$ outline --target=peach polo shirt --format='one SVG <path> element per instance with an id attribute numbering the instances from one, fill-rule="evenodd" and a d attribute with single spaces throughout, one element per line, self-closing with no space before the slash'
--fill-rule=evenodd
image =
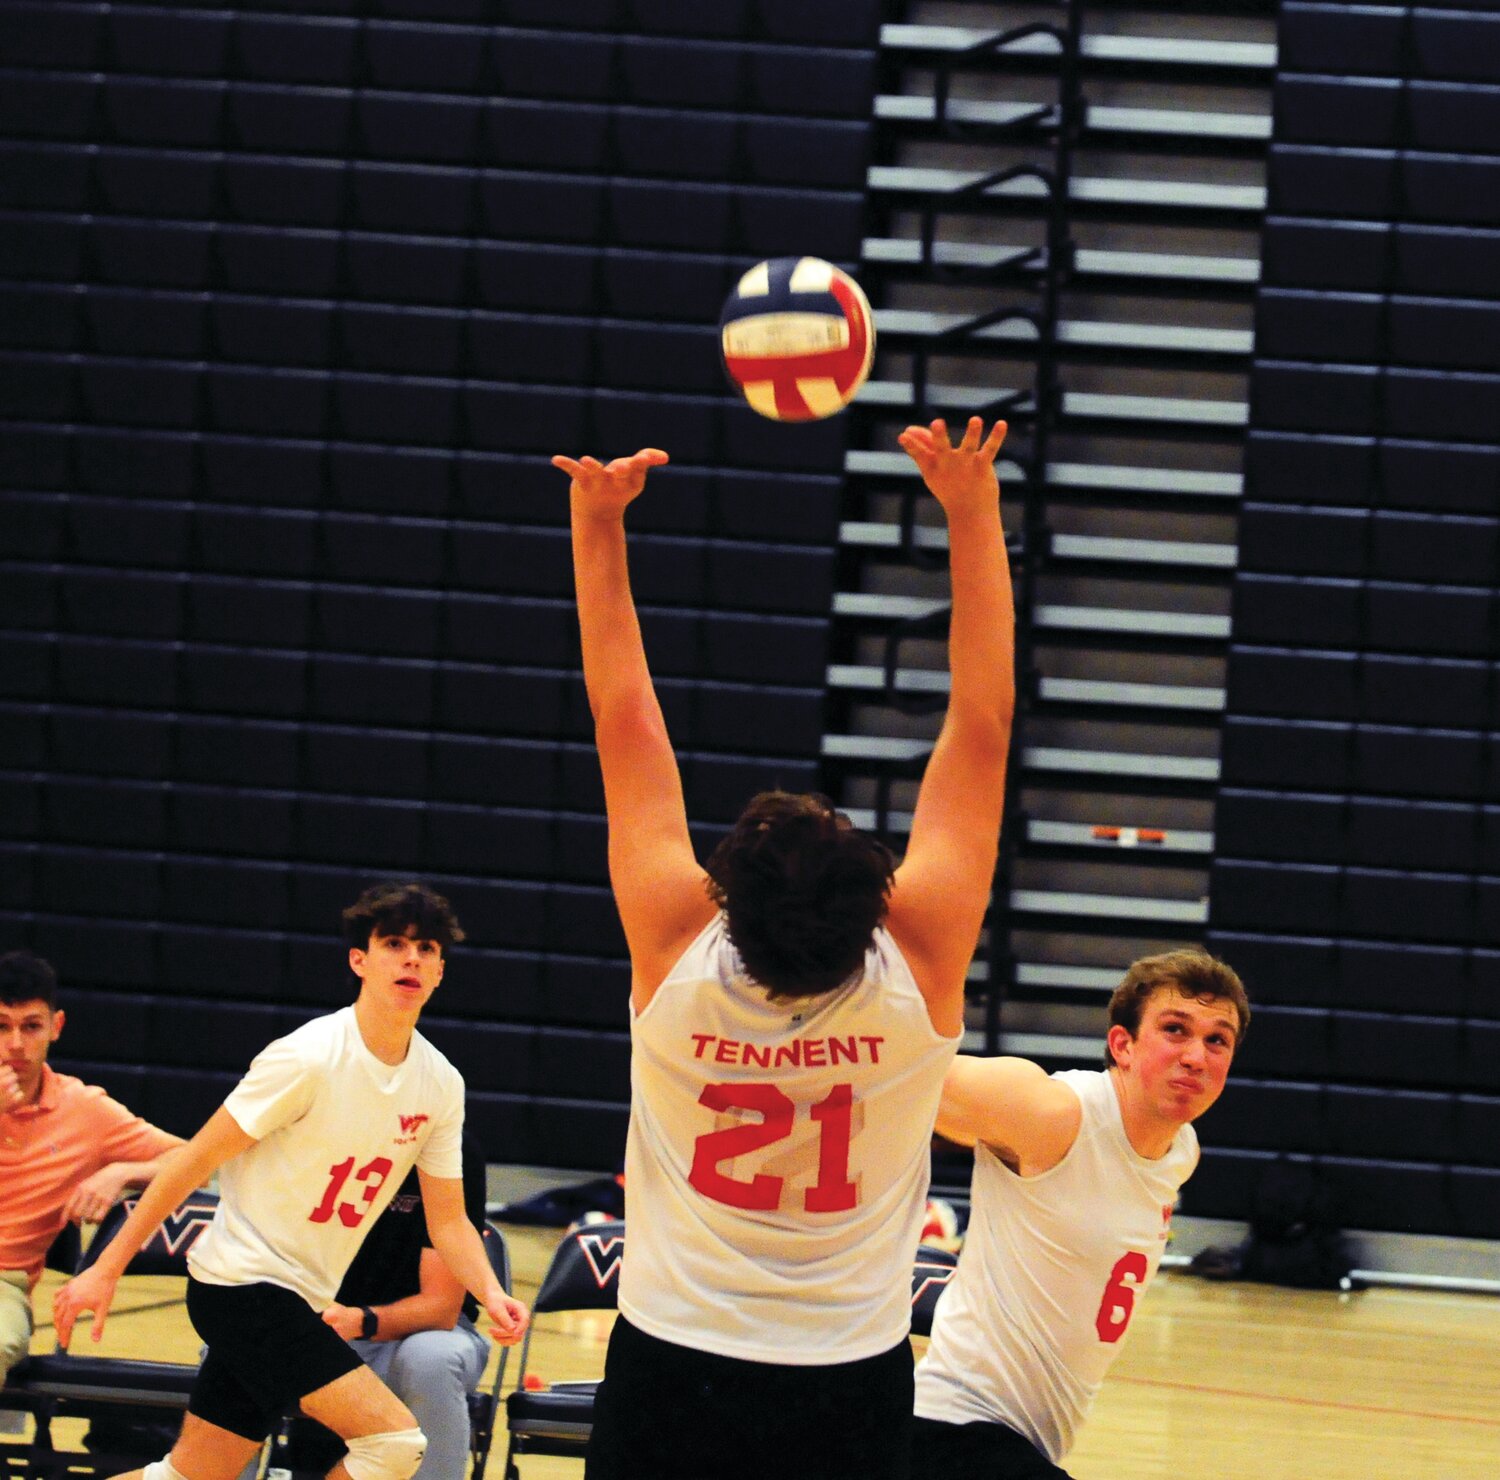
<path id="1" fill-rule="evenodd" d="M 0 1116 L 0 1269 L 25 1271 L 33 1284 L 40 1276 L 48 1247 L 65 1224 L 64 1211 L 75 1186 L 101 1168 L 119 1161 L 150 1161 L 176 1145 L 176 1139 L 131 1112 L 100 1088 L 44 1066 L 38 1100 Z"/>

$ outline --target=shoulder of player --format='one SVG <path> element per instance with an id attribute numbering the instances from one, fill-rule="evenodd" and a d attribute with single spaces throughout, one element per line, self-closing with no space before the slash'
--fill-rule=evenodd
<path id="1" fill-rule="evenodd" d="M 410 1053 L 419 1069 L 436 1077 L 444 1089 L 461 1097 L 465 1094 L 466 1088 L 462 1073 L 436 1045 L 417 1029 L 413 1034 Z"/>
<path id="2" fill-rule="evenodd" d="M 902 909 L 894 898 L 882 929 L 905 965 L 930 1011 L 955 1012 L 960 1020 L 968 960 L 954 950 L 950 934 L 921 921 L 912 911 Z"/>

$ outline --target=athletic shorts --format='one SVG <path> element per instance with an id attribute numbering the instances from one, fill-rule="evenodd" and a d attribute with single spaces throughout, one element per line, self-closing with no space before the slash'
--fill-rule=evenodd
<path id="1" fill-rule="evenodd" d="M 796 1366 L 753 1362 L 724 1357 L 666 1342 L 642 1332 L 619 1316 L 609 1343 L 604 1379 L 596 1400 L 584 1480 L 873 1480 L 907 1480 L 914 1390 L 912 1353 L 908 1340 L 871 1359 L 825 1366 Z"/>
<path id="2" fill-rule="evenodd" d="M 192 1390 L 187 1410 L 204 1421 L 256 1442 L 264 1439 L 279 1418 L 302 1398 L 364 1365 L 351 1346 L 316 1314 L 298 1293 L 264 1282 L 233 1286 L 215 1285 L 188 1278 L 187 1307 L 190 1320 L 208 1349 Z"/>
<path id="3" fill-rule="evenodd" d="M 1055 1465 L 1021 1433 L 1001 1423 L 980 1421 L 956 1424 L 916 1417 L 913 1428 L 912 1480 L 1071 1480 L 1067 1472 Z"/>

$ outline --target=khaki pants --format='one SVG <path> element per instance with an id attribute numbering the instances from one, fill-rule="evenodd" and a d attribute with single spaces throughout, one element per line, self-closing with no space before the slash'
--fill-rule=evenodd
<path id="1" fill-rule="evenodd" d="M 28 1353 L 33 1327 L 28 1274 L 23 1270 L 0 1270 L 0 1386 L 4 1385 L 6 1374 Z"/>

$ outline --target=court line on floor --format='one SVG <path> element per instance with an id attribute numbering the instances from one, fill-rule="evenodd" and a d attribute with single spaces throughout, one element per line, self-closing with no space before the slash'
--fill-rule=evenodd
<path id="1" fill-rule="evenodd" d="M 1424 1410 L 1397 1408 L 1291 1395 L 1230 1389 L 1176 1381 L 1119 1375 L 1110 1381 L 1226 1397 L 1277 1402 L 1318 1408 L 1395 1417 L 1408 1417 L 1432 1420 L 1464 1423 L 1500 1428 L 1500 1418 L 1432 1412 Z"/>
<path id="2" fill-rule="evenodd" d="M 186 1302 L 185 1297 L 179 1296 L 148 1303 L 111 1308 L 109 1315 L 111 1321 L 128 1317 L 140 1313 L 145 1313 L 178 1307 L 185 1307 Z M 53 1320 L 42 1320 L 35 1323 L 34 1329 L 39 1331 L 55 1329 Z M 91 1325 L 92 1317 L 87 1319 L 80 1317 L 76 1325 L 81 1332 Z"/>

